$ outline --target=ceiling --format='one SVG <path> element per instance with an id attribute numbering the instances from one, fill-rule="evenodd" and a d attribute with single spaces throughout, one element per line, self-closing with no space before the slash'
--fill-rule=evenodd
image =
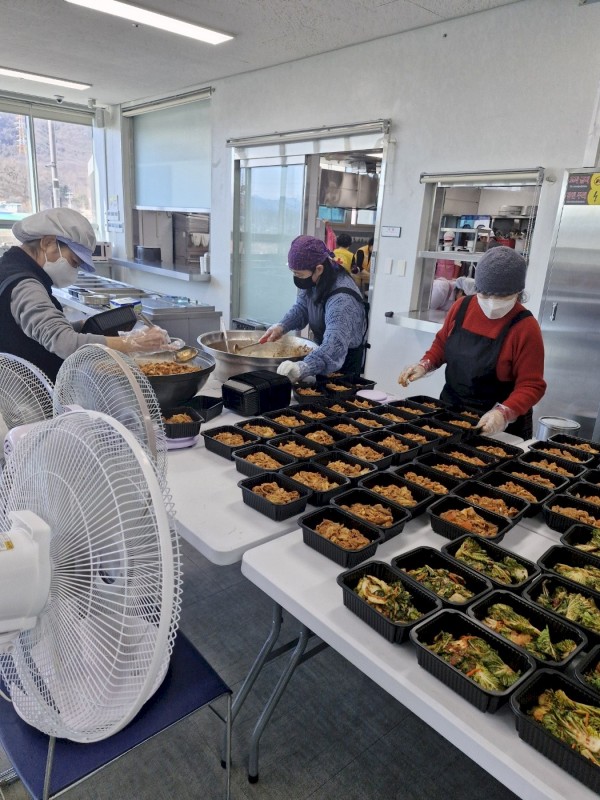
<path id="1" fill-rule="evenodd" d="M 0 66 L 91 83 L 93 88 L 81 91 L 0 76 L 0 91 L 49 98 L 62 94 L 67 102 L 85 104 L 90 97 L 102 105 L 169 95 L 187 88 L 206 86 L 217 79 L 287 62 L 522 1 L 518 0 L 204 0 L 133 0 L 137 4 L 234 35 L 234 40 L 214 46 L 132 23 L 59 0 L 2 0 L 3 16 Z"/>

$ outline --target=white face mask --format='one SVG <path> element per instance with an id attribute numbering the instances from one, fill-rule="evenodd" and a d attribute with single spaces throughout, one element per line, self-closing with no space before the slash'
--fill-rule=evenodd
<path id="1" fill-rule="evenodd" d="M 46 257 L 44 268 L 54 284 L 57 288 L 64 288 L 73 284 L 77 277 L 77 271 L 62 254 L 60 249 L 60 245 L 58 245 L 60 256 L 55 262 L 49 262 Z"/>
<path id="2" fill-rule="evenodd" d="M 479 305 L 485 316 L 491 319 L 496 319 L 501 318 L 510 312 L 517 302 L 517 295 L 513 295 L 507 298 L 483 297 L 478 294 L 477 298 Z"/>

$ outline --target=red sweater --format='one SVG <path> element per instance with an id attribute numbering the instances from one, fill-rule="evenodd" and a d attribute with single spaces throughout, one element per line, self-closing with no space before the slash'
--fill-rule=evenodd
<path id="1" fill-rule="evenodd" d="M 497 378 L 501 381 L 508 381 L 516 383 L 513 391 L 507 398 L 499 398 L 499 402 L 507 406 L 519 416 L 531 409 L 544 396 L 546 384 L 543 378 L 544 358 L 544 346 L 540 327 L 536 319 L 532 316 L 522 320 L 511 329 L 504 340 L 496 367 Z M 509 314 L 499 319 L 488 319 L 482 311 L 475 297 L 470 303 L 463 322 L 463 328 L 471 332 L 495 339 L 507 322 L 525 308 L 520 303 L 516 304 Z M 436 336 L 431 347 L 424 356 L 436 368 L 445 363 L 445 343 L 453 329 L 460 301 L 456 301 L 452 306 L 446 316 L 443 326 Z"/>

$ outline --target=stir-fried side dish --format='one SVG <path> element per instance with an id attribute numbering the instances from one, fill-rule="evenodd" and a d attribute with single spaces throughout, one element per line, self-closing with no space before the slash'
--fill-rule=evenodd
<path id="1" fill-rule="evenodd" d="M 527 472 L 512 471 L 510 474 L 515 477 L 530 481 L 550 489 L 553 490 L 556 488 L 556 483 L 549 478 L 543 476 L 536 473 L 532 474 L 528 474 Z"/>
<path id="2" fill-rule="evenodd" d="M 359 464 L 353 464 L 339 460 L 332 460 L 326 464 L 326 467 L 334 471 L 349 477 L 357 477 L 366 474 L 371 470 L 367 467 L 364 467 Z"/>
<path id="3" fill-rule="evenodd" d="M 460 427 L 465 428 L 472 428 L 473 424 L 465 420 L 451 419 L 450 421 L 449 419 L 449 424 Z"/>
<path id="4" fill-rule="evenodd" d="M 486 520 L 471 507 L 466 507 L 462 509 L 450 509 L 440 514 L 441 519 L 484 537 L 492 537 L 498 535 L 498 526 L 491 523 Z"/>
<path id="5" fill-rule="evenodd" d="M 334 438 L 327 431 L 321 430 L 317 430 L 305 434 L 306 438 L 307 438 L 320 444 L 329 445 L 334 443 Z"/>
<path id="6" fill-rule="evenodd" d="M 548 689 L 538 697 L 538 703 L 528 713 L 551 734 L 591 761 L 595 766 L 600 766 L 600 708 L 572 700 L 564 691 Z"/>
<path id="7" fill-rule="evenodd" d="M 277 469 L 283 465 L 268 454 L 259 451 L 259 452 L 249 454 L 243 459 L 263 469 Z"/>
<path id="8" fill-rule="evenodd" d="M 179 414 L 174 414 L 168 418 L 162 417 L 163 422 L 169 424 L 180 424 L 192 422 L 194 421 L 190 415 L 186 413 L 177 413 Z"/>
<path id="9" fill-rule="evenodd" d="M 458 450 L 453 451 L 448 453 L 449 456 L 458 460 L 464 461 L 470 464 L 477 466 L 485 466 L 486 462 L 482 459 L 476 456 L 470 456 Z"/>
<path id="10" fill-rule="evenodd" d="M 326 418 L 326 414 L 323 412 L 317 411 L 310 409 L 302 409 L 302 414 L 307 417 L 314 420 L 321 420 Z"/>
<path id="11" fill-rule="evenodd" d="M 442 484 L 437 481 L 431 479 L 426 476 L 420 475 L 412 471 L 408 471 L 404 476 L 406 480 L 423 487 L 437 494 L 448 494 L 448 489 Z"/>
<path id="12" fill-rule="evenodd" d="M 302 444 L 292 441 L 285 441 L 277 444 L 278 449 L 280 449 L 296 457 L 304 458 L 312 456 L 316 454 L 316 451 Z"/>
<path id="13" fill-rule="evenodd" d="M 319 397 L 323 395 L 323 393 L 313 388 L 309 387 L 303 387 L 296 390 L 299 395 L 306 396 L 319 396 Z"/>
<path id="14" fill-rule="evenodd" d="M 357 550 L 370 544 L 370 540 L 354 528 L 350 528 L 342 523 L 338 523 L 325 519 L 315 527 L 316 532 L 333 543 L 348 550 Z"/>
<path id="15" fill-rule="evenodd" d="M 439 436 L 444 437 L 448 437 L 452 435 L 451 433 L 443 429 L 431 426 L 432 425 L 423 425 L 422 428 Z"/>
<path id="16" fill-rule="evenodd" d="M 330 410 L 335 412 L 338 413 L 345 413 L 345 408 L 338 403 L 334 403 L 336 404 L 329 406 Z"/>
<path id="17" fill-rule="evenodd" d="M 392 412 L 386 412 L 380 415 L 381 416 L 387 418 L 385 419 L 389 419 L 392 421 L 400 423 L 405 422 L 405 418 L 396 414 Z"/>
<path id="18" fill-rule="evenodd" d="M 469 478 L 468 474 L 463 471 L 458 465 L 440 463 L 438 464 L 431 465 L 431 468 L 437 471 L 440 471 L 449 475 L 453 477 L 464 478 Z"/>
<path id="19" fill-rule="evenodd" d="M 439 596 L 444 599 L 454 603 L 465 603 L 475 594 L 465 586 L 465 579 L 461 576 L 447 569 L 441 568 L 434 568 L 427 564 L 425 564 L 420 567 L 408 570 L 404 570 L 408 575 Z"/>
<path id="20" fill-rule="evenodd" d="M 598 505 L 600 505 L 600 496 L 596 495 L 589 495 L 583 494 L 579 492 L 575 492 L 574 496 L 582 501 Z"/>
<path id="21" fill-rule="evenodd" d="M 370 461 L 376 461 L 382 459 L 385 455 L 381 452 L 371 447 L 359 443 L 353 446 L 349 449 L 349 453 L 354 456 L 363 460 Z"/>
<path id="22" fill-rule="evenodd" d="M 592 565 L 580 566 L 576 566 L 560 563 L 556 563 L 553 568 L 557 573 L 566 578 L 596 591 L 600 591 L 600 568 Z"/>
<path id="23" fill-rule="evenodd" d="M 357 422 L 368 427 L 374 428 L 378 428 L 383 427 L 383 423 L 380 422 L 374 419 L 369 418 L 365 417 L 357 417 Z"/>
<path id="24" fill-rule="evenodd" d="M 368 400 L 361 400 L 357 398 L 347 400 L 348 404 L 354 406 L 359 409 L 370 409 L 375 408 L 375 404 L 372 403 Z"/>
<path id="25" fill-rule="evenodd" d="M 468 501 L 501 515 L 509 517 L 515 517 L 519 512 L 516 508 L 507 504 L 503 499 L 484 496 L 475 493 L 466 497 Z"/>
<path id="26" fill-rule="evenodd" d="M 364 519 L 372 524 L 382 527 L 389 527 L 393 524 L 394 520 L 391 510 L 387 507 L 379 503 L 370 504 L 360 503 L 357 502 L 350 505 L 340 505 L 341 508 Z"/>
<path id="27" fill-rule="evenodd" d="M 498 486 L 498 489 L 521 498 L 529 502 L 535 503 L 537 497 L 523 487 L 512 481 L 508 481 Z"/>
<path id="28" fill-rule="evenodd" d="M 216 440 L 224 444 L 231 446 L 236 446 L 244 444 L 246 441 L 242 434 L 233 433 L 225 431 L 216 434 L 212 437 Z"/>
<path id="29" fill-rule="evenodd" d="M 354 425 L 350 423 L 339 423 L 335 425 L 334 424 L 333 429 L 341 433 L 352 435 L 360 434 L 360 429 Z"/>
<path id="30" fill-rule="evenodd" d="M 509 454 L 502 448 L 498 446 L 488 445 L 477 445 L 476 449 L 487 453 L 493 455 L 503 458 L 507 458 Z"/>
<path id="31" fill-rule="evenodd" d="M 405 452 L 410 449 L 409 446 L 403 443 L 393 435 L 389 435 L 382 439 L 381 438 L 380 444 L 396 452 Z"/>
<path id="32" fill-rule="evenodd" d="M 199 372 L 201 367 L 192 365 L 179 363 L 170 361 L 158 361 L 156 362 L 138 362 L 136 366 L 147 376 L 152 377 L 167 376 L 188 373 Z"/>
<path id="33" fill-rule="evenodd" d="M 578 522 L 594 526 L 600 526 L 600 517 L 595 517 L 585 510 L 573 507 L 563 507 L 558 505 L 554 505 L 550 508 L 555 513 L 572 518 Z"/>
<path id="34" fill-rule="evenodd" d="M 308 470 L 300 470 L 294 473 L 293 480 L 300 482 L 317 491 L 326 491 L 338 487 L 340 484 L 329 479 L 325 476 L 317 472 Z"/>
<path id="35" fill-rule="evenodd" d="M 573 477 L 573 473 L 563 467 L 559 465 L 555 462 L 548 461 L 547 459 L 541 459 L 538 461 L 533 461 L 529 462 L 531 466 L 535 467 L 562 475 L 566 477 Z"/>
<path id="36" fill-rule="evenodd" d="M 482 621 L 494 631 L 527 650 L 539 659 L 560 662 L 576 649 L 577 645 L 575 641 L 567 639 L 552 643 L 548 626 L 541 630 L 536 627 L 524 616 L 518 613 L 509 605 L 502 603 L 496 603 L 488 608 L 486 616 Z"/>
<path id="37" fill-rule="evenodd" d="M 410 415 L 422 415 L 426 413 L 426 412 L 422 410 L 409 407 L 400 405 L 395 407 L 400 411 L 404 412 Z"/>
<path id="38" fill-rule="evenodd" d="M 574 455 L 571 451 L 564 450 L 560 448 L 556 447 L 544 447 L 540 449 L 553 456 L 561 458 L 567 460 L 579 463 L 583 462 L 586 459 L 579 458 Z"/>
<path id="39" fill-rule="evenodd" d="M 296 490 L 286 490 L 281 487 L 275 482 L 268 482 L 255 486 L 252 490 L 252 492 L 266 499 L 274 504 L 282 505 L 299 499 L 300 495 Z"/>
<path id="40" fill-rule="evenodd" d="M 250 423 L 242 425 L 243 429 L 260 436 L 267 438 L 273 437 L 276 435 L 276 431 L 271 427 L 267 425 L 255 424 Z"/>
<path id="41" fill-rule="evenodd" d="M 542 606 L 570 620 L 594 631 L 600 634 L 600 610 L 593 599 L 572 591 L 560 585 L 551 591 L 548 581 L 544 581 L 540 595 L 536 598 L 536 602 Z"/>
<path id="42" fill-rule="evenodd" d="M 527 579 L 529 573 L 524 565 L 511 556 L 506 556 L 497 561 L 475 540 L 469 537 L 463 542 L 454 555 L 454 557 L 487 576 L 501 583 L 508 585 L 520 583 Z"/>
<path id="43" fill-rule="evenodd" d="M 280 424 L 290 427 L 297 427 L 303 425 L 304 423 L 296 417 L 288 415 L 281 415 L 274 418 L 274 421 Z"/>
<path id="44" fill-rule="evenodd" d="M 600 528 L 594 528 L 590 533 L 590 539 L 586 542 L 580 543 L 575 545 L 576 548 L 592 554 L 600 554 Z"/>
<path id="45" fill-rule="evenodd" d="M 412 507 L 416 505 L 416 501 L 410 491 L 407 487 L 393 484 L 387 485 L 376 485 L 370 488 L 375 493 L 381 495 L 400 505 L 408 507 Z"/>
<path id="46" fill-rule="evenodd" d="M 391 621 L 396 622 L 410 622 L 420 619 L 423 615 L 413 604 L 411 595 L 399 580 L 388 584 L 382 580 L 370 575 L 366 575 L 361 578 L 354 591 L 373 608 Z"/>
<path id="47" fill-rule="evenodd" d="M 441 656 L 445 661 L 458 669 L 487 691 L 501 692 L 510 687 L 521 675 L 520 671 L 516 671 L 503 661 L 497 651 L 483 638 L 471 635 L 464 635 L 456 639 L 450 633 L 442 631 L 436 635 L 433 644 L 428 645 L 428 649 Z"/>

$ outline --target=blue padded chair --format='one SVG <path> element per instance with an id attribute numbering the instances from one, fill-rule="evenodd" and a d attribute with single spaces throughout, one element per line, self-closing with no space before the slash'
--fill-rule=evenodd
<path id="1" fill-rule="evenodd" d="M 226 798 L 230 796 L 231 728 L 231 690 L 183 634 L 178 632 L 167 673 L 163 682 L 157 691 L 128 726 L 111 737 L 95 743 L 83 744 L 47 736 L 26 723 L 18 716 L 10 702 L 0 699 L 0 742 L 16 773 L 34 800 L 47 800 L 61 793 L 177 722 L 222 696 L 227 695 L 227 713 L 225 719 L 219 715 L 226 725 L 227 746 L 226 759 Z"/>

